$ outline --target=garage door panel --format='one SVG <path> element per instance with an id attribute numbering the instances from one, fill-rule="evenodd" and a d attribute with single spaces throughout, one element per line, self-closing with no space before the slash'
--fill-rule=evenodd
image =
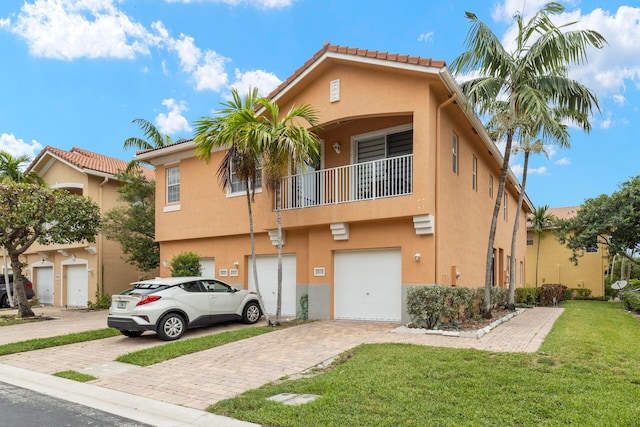
<path id="1" fill-rule="evenodd" d="M 267 313 L 271 315 L 275 315 L 277 304 L 277 256 L 257 256 L 256 260 L 258 275 L 258 282 L 260 290 Z M 283 316 L 296 316 L 296 255 L 283 255 L 282 262 L 282 291 L 281 312 Z M 253 267 L 251 260 L 249 262 L 249 289 L 255 291 L 255 285 Z"/>
<path id="2" fill-rule="evenodd" d="M 334 317 L 338 319 L 400 321 L 401 317 L 401 252 L 398 248 L 387 250 L 377 250 L 336 252 L 334 259 Z"/>
<path id="3" fill-rule="evenodd" d="M 83 264 L 79 265 L 69 265 L 65 266 L 66 270 L 67 292 L 67 305 L 74 307 L 86 307 L 88 300 L 88 277 L 87 266 Z"/>
<path id="4" fill-rule="evenodd" d="M 39 303 L 44 304 L 54 304 L 54 276 L 53 267 L 48 266 L 46 267 L 42 267 L 32 268 L 35 273 L 35 278 L 37 293 L 36 297 L 37 297 Z"/>

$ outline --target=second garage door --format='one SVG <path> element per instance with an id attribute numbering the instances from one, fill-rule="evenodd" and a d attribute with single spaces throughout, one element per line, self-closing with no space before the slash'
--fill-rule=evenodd
<path id="1" fill-rule="evenodd" d="M 401 249 L 385 249 L 382 250 L 344 251 L 334 253 L 334 318 L 341 319 L 388 321 L 400 322 L 401 318 Z"/>
<path id="2" fill-rule="evenodd" d="M 275 315 L 277 304 L 277 256 L 257 256 L 256 259 L 260 292 L 263 298 L 266 310 L 270 315 Z M 282 289 L 281 312 L 282 316 L 288 317 L 296 315 L 296 255 L 283 255 L 282 268 Z M 249 257 L 249 276 L 248 281 L 250 290 L 255 290 L 253 268 L 251 260 Z"/>

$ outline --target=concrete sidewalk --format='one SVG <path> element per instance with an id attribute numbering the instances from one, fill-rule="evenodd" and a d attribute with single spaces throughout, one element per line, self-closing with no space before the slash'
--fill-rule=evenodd
<path id="1" fill-rule="evenodd" d="M 140 367 L 114 362 L 116 356 L 152 346 L 165 344 L 150 332 L 134 340 L 122 336 L 42 350 L 21 354 L 0 357 L 0 363 L 43 374 L 50 374 L 65 370 L 74 370 L 91 374 L 99 378 L 87 384 L 107 391 L 134 394 L 141 398 L 201 410 L 214 403 L 287 376 L 294 375 L 330 360 L 341 353 L 362 343 L 394 342 L 457 348 L 470 348 L 498 352 L 536 352 L 563 309 L 559 308 L 532 308 L 493 329 L 480 339 L 442 336 L 390 333 L 398 324 L 346 321 L 320 321 L 285 329 L 189 355 L 147 367 Z M 60 319 L 31 325 L 2 327 L 0 342 L 48 336 L 106 327 L 106 311 L 90 312 L 59 312 Z M 182 339 L 222 332 L 247 325 L 229 324 L 189 331 Z"/>

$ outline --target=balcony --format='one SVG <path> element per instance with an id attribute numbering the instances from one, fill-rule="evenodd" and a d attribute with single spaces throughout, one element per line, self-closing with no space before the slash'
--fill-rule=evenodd
<path id="1" fill-rule="evenodd" d="M 285 210 L 298 209 L 312 207 L 379 199 L 407 195 L 413 192 L 413 154 L 395 157 L 306 173 L 284 177 L 281 182 L 282 195 L 280 209 Z"/>

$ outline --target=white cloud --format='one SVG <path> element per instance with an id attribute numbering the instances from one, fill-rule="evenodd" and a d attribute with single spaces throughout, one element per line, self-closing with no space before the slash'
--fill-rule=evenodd
<path id="1" fill-rule="evenodd" d="M 277 87 L 282 82 L 275 74 L 261 70 L 254 70 L 243 73 L 236 69 L 235 72 L 235 81 L 231 84 L 231 88 L 235 88 L 242 97 L 248 93 L 250 88 L 257 88 L 260 96 L 266 96 Z"/>
<path id="2" fill-rule="evenodd" d="M 181 113 L 188 110 L 185 101 L 176 102 L 174 99 L 170 98 L 162 100 L 162 104 L 170 111 L 167 114 L 161 113 L 156 116 L 155 121 L 160 132 L 164 134 L 172 135 L 182 131 L 187 132 L 191 132 L 191 128 L 186 118 Z"/>
<path id="3" fill-rule="evenodd" d="M 418 38 L 418 41 L 427 43 L 433 40 L 434 33 L 432 30 L 431 32 L 420 34 Z"/>
<path id="4" fill-rule="evenodd" d="M 527 170 L 527 176 L 534 175 L 543 175 L 547 174 L 547 168 L 544 166 L 537 168 L 533 168 L 529 167 Z M 510 166 L 511 171 L 513 172 L 515 176 L 522 180 L 524 170 L 523 165 L 517 164 Z"/>
<path id="5" fill-rule="evenodd" d="M 557 165 L 570 165 L 571 163 L 570 159 L 566 157 L 564 157 L 554 162 Z"/>
<path id="6" fill-rule="evenodd" d="M 0 136 L 0 150 L 7 152 L 14 156 L 26 155 L 32 160 L 44 147 L 34 139 L 30 143 L 26 142 L 22 139 L 17 138 L 12 134 L 2 133 Z M 24 167 L 29 166 L 25 164 Z"/>
<path id="7" fill-rule="evenodd" d="M 558 150 L 557 146 L 556 146 L 552 144 L 545 144 L 544 147 L 544 151 L 549 159 L 554 157 Z"/>
<path id="8" fill-rule="evenodd" d="M 229 59 L 220 55 L 213 51 L 207 51 L 204 56 L 204 61 L 198 64 L 192 74 L 193 79 L 194 78 L 197 90 L 210 90 L 218 92 L 228 83 L 228 76 L 224 68 L 225 64 Z"/>
<path id="9" fill-rule="evenodd" d="M 613 122 L 611 118 L 608 118 L 601 121 L 599 127 L 602 129 L 608 129 L 612 126 Z"/>
<path id="10" fill-rule="evenodd" d="M 227 4 L 233 6 L 243 5 L 266 9 L 281 8 L 287 7 L 291 5 L 295 0 L 164 0 L 168 3 L 188 3 L 207 2 Z"/>
<path id="11" fill-rule="evenodd" d="M 626 102 L 626 97 L 623 95 L 618 94 L 613 96 L 613 99 L 616 104 L 620 106 L 624 106 Z"/>
<path id="12" fill-rule="evenodd" d="M 37 57 L 71 60 L 79 57 L 102 58 L 106 57 L 131 59 L 140 54 L 149 54 L 149 47 L 161 43 L 161 38 L 147 30 L 144 26 L 133 21 L 113 4 L 113 0 L 39 0 L 33 3 L 24 3 L 13 25 L 6 20 L 2 24 L 16 34 L 26 39 L 31 54 Z"/>

